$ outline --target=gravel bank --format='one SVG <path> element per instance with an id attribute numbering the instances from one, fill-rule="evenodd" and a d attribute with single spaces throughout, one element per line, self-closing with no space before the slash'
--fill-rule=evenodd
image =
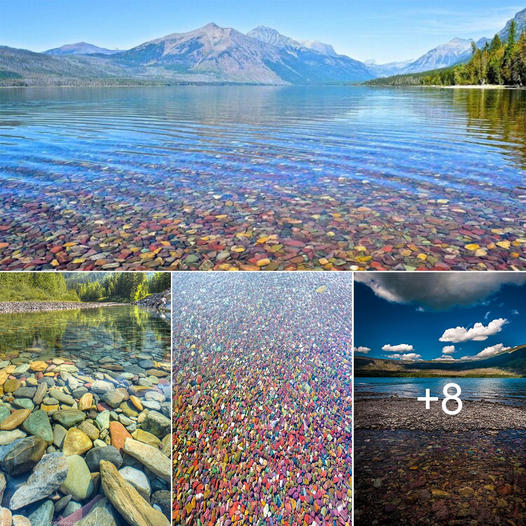
<path id="1" fill-rule="evenodd" d="M 86 303 L 76 302 L 54 302 L 33 301 L 29 302 L 0 302 L 0 314 L 31 312 L 38 312 L 62 310 L 86 309 L 104 307 L 118 306 L 123 304 L 109 302 L 105 303 L 85 302 Z"/>
<path id="2" fill-rule="evenodd" d="M 359 399 L 355 401 L 355 429 L 382 429 L 386 430 L 402 429 L 428 431 L 442 430 L 448 431 L 526 429 L 526 408 L 514 407 L 497 403 L 469 401 L 463 400 L 463 410 L 456 416 L 447 415 L 442 411 L 441 402 L 432 402 L 429 410 L 425 410 L 425 403 L 413 399 L 394 398 L 390 399 Z M 448 406 L 453 411 L 457 406 L 451 401 Z"/>

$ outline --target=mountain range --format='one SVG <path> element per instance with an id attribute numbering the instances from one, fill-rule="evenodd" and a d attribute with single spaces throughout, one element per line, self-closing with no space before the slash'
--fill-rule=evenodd
<path id="1" fill-rule="evenodd" d="M 211 23 L 187 33 L 174 33 L 123 51 L 106 49 L 84 42 L 69 44 L 40 53 L 0 46 L 0 83 L 25 85 L 108 82 L 227 83 L 282 84 L 360 83 L 378 77 L 425 71 L 447 67 L 470 59 L 472 40 L 455 38 L 434 48 L 415 60 L 378 65 L 371 62 L 365 63 L 337 53 L 331 45 L 316 41 L 297 41 L 269 27 L 259 26 L 245 34 L 232 28 L 223 28 Z M 526 28 L 526 8 L 514 16 L 519 33 Z M 506 38 L 511 21 L 499 33 L 502 38 Z M 488 39 L 481 39 L 475 44 L 483 46 Z"/>
<path id="2" fill-rule="evenodd" d="M 383 359 L 358 355 L 354 357 L 355 375 L 359 377 L 384 376 L 405 377 L 405 376 L 416 377 L 439 376 L 462 376 L 485 377 L 514 376 L 526 377 L 526 345 L 521 345 L 509 349 L 493 356 L 479 359 L 463 360 L 403 361 L 405 360 Z"/>

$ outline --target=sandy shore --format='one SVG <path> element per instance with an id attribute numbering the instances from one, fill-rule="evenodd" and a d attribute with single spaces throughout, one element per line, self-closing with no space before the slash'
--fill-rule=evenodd
<path id="1" fill-rule="evenodd" d="M 364 429 L 391 430 L 400 429 L 426 431 L 434 431 L 438 430 L 451 431 L 526 429 L 526 408 L 520 408 L 498 403 L 463 401 L 463 410 L 457 415 L 453 416 L 445 414 L 441 407 L 441 401 L 431 403 L 431 408 L 426 411 L 424 402 L 420 402 L 415 399 L 391 398 L 387 399 L 359 399 L 355 401 L 355 429 Z M 453 411 L 457 406 L 451 401 L 447 407 Z"/>
<path id="2" fill-rule="evenodd" d="M 109 302 L 102 303 L 88 302 L 55 302 L 33 301 L 29 301 L 27 302 L 0 302 L 0 314 L 32 312 L 38 312 L 64 310 L 87 309 L 103 307 L 119 306 L 124 304 Z"/>

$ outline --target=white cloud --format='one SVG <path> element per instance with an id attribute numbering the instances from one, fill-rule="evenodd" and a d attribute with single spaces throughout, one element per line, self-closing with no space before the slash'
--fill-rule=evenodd
<path id="1" fill-rule="evenodd" d="M 432 361 L 455 361 L 455 359 L 451 356 L 444 355 L 438 358 L 433 359 Z"/>
<path id="2" fill-rule="evenodd" d="M 416 353 L 409 353 L 405 354 L 394 354 L 389 356 L 390 359 L 396 359 L 412 361 L 416 361 L 421 359 L 421 355 Z"/>
<path id="3" fill-rule="evenodd" d="M 508 350 L 511 347 L 506 347 L 501 343 L 495 345 L 487 347 L 477 354 L 474 358 L 487 358 L 495 355 L 501 352 Z"/>
<path id="4" fill-rule="evenodd" d="M 455 346 L 453 345 L 447 345 L 449 346 L 444 346 L 442 349 L 443 354 L 451 354 L 455 352 Z"/>
<path id="5" fill-rule="evenodd" d="M 507 319 L 503 318 L 499 318 L 489 322 L 487 326 L 485 326 L 479 322 L 475 323 L 473 327 L 468 329 L 459 326 L 445 330 L 443 334 L 439 339 L 439 341 L 446 342 L 451 342 L 455 343 L 473 340 L 474 341 L 484 341 L 490 336 L 496 334 L 502 330 L 502 326 L 507 323 Z"/>
<path id="6" fill-rule="evenodd" d="M 454 306 L 466 306 L 481 302 L 498 291 L 504 285 L 513 285 L 520 286 L 526 284 L 526 273 L 504 272 L 456 272 L 438 273 L 434 272 L 376 273 L 363 272 L 356 274 L 354 279 L 369 286 L 377 296 L 395 303 L 413 303 L 427 310 L 446 310 Z"/>
<path id="7" fill-rule="evenodd" d="M 403 344 L 393 345 L 387 344 L 382 347 L 382 350 L 389 352 L 404 352 L 413 351 L 414 349 L 412 345 L 407 344 Z"/>
<path id="8" fill-rule="evenodd" d="M 518 310 L 517 309 L 513 309 L 515 310 L 512 310 L 512 315 L 518 315 L 520 314 Z"/>
<path id="9" fill-rule="evenodd" d="M 359 346 L 355 348 L 355 352 L 364 353 L 366 354 L 370 352 L 371 350 L 371 348 L 363 346 Z"/>

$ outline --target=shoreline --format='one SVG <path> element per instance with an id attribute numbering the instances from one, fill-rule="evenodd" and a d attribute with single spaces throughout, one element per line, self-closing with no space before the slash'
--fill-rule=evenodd
<path id="1" fill-rule="evenodd" d="M 25 302 L 17 301 L 15 302 L 0 302 L 0 314 L 28 313 L 29 312 L 45 312 L 66 310 L 87 309 L 106 307 L 111 307 L 129 305 L 125 303 L 105 302 L 98 303 L 94 302 L 87 302 L 49 301 L 29 301 Z"/>
<path id="2" fill-rule="evenodd" d="M 453 416 L 444 414 L 441 407 L 441 400 L 431 403 L 431 408 L 426 411 L 424 402 L 420 402 L 415 399 L 403 398 L 382 398 L 374 399 L 357 397 L 355 401 L 355 416 L 354 425 L 355 429 L 382 430 L 389 431 L 403 429 L 411 431 L 448 431 L 461 432 L 478 430 L 483 431 L 496 431 L 510 429 L 526 431 L 526 409 L 495 402 L 462 400 L 463 408 L 459 414 Z M 455 402 L 450 402 L 447 407 L 453 411 L 456 407 Z"/>

